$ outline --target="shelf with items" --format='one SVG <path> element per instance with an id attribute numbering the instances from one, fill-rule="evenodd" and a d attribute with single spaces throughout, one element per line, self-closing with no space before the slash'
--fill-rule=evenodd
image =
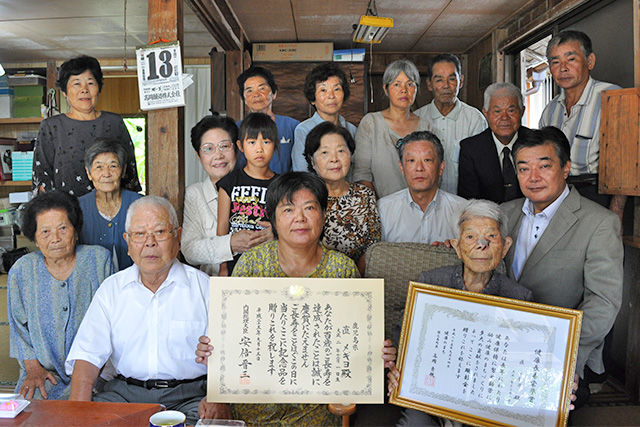
<path id="1" fill-rule="evenodd" d="M 44 119 L 40 117 L 30 117 L 28 118 L 0 118 L 0 137 L 9 138 L 16 138 L 18 132 L 27 131 L 38 132 L 41 121 Z"/>
<path id="2" fill-rule="evenodd" d="M 0 186 L 4 186 L 21 187 L 31 188 L 32 184 L 32 180 L 24 181 L 13 181 L 10 180 L 6 181 L 0 181 Z"/>
<path id="3" fill-rule="evenodd" d="M 42 117 L 28 117 L 24 118 L 0 118 L 0 125 L 19 125 L 26 124 L 24 125 L 33 124 L 40 124 L 43 119 Z"/>

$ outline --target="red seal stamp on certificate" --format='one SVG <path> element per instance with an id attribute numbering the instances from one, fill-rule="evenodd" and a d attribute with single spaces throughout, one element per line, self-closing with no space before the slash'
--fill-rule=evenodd
<path id="1" fill-rule="evenodd" d="M 434 387 L 436 378 L 434 375 L 429 374 L 425 376 L 425 380 L 424 385 L 430 387 Z"/>

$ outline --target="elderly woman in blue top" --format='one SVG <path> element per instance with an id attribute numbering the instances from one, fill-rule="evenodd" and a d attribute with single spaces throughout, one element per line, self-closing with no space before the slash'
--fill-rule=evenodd
<path id="1" fill-rule="evenodd" d="M 293 171 L 310 171 L 304 153 L 306 138 L 310 131 L 318 125 L 324 122 L 330 122 L 347 130 L 354 139 L 357 128 L 352 124 L 346 121 L 339 113 L 344 103 L 348 100 L 350 93 L 349 81 L 343 71 L 334 62 L 328 62 L 320 65 L 311 70 L 306 77 L 303 91 L 309 103 L 315 107 L 316 111 L 312 117 L 299 124 L 295 130 L 295 140 L 292 152 Z"/>
<path id="2" fill-rule="evenodd" d="M 464 204 L 458 216 L 459 237 L 449 240 L 462 262 L 459 264 L 422 272 L 418 279 L 418 282 L 468 291 L 527 301 L 532 301 L 532 291 L 495 270 L 506 255 L 512 243 L 512 239 L 508 235 L 507 216 L 495 202 L 471 199 Z M 428 414 L 414 409 L 403 409 L 402 418 L 398 421 L 397 426 L 443 426 L 444 421 Z M 388 339 L 382 352 L 386 367 L 391 370 L 387 373 L 389 394 L 397 387 L 400 373 L 393 362 L 396 350 Z M 394 334 L 395 343 L 399 341 L 400 324 Z"/>
<path id="3" fill-rule="evenodd" d="M 23 214 L 22 230 L 26 237 L 35 242 L 40 250 L 26 255 L 17 260 L 9 272 L 7 309 L 10 328 L 10 356 L 17 359 L 20 366 L 20 376 L 15 390 L 28 399 L 67 399 L 71 377 L 65 373 L 64 362 L 83 317 L 96 290 L 101 283 L 111 272 L 111 261 L 109 251 L 101 247 L 77 245 L 78 236 L 82 228 L 82 212 L 75 197 L 57 189 L 37 196 L 27 204 Z"/>
<path id="4" fill-rule="evenodd" d="M 79 198 L 80 205 L 86 225 L 80 234 L 80 243 L 103 246 L 111 252 L 115 272 L 125 269 L 133 264 L 124 239 L 126 213 L 130 204 L 142 196 L 140 194 L 124 189 L 122 183 L 126 170 L 122 167 L 128 163 L 127 152 L 123 145 L 115 140 L 97 137 L 96 142 L 86 149 L 84 159 L 86 172 L 95 189 L 91 192 Z"/>

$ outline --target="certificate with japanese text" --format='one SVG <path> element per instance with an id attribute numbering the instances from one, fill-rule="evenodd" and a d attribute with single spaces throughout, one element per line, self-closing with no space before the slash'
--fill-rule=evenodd
<path id="1" fill-rule="evenodd" d="M 411 282 L 409 287 L 399 348 L 398 367 L 401 373 L 398 387 L 390 398 L 391 403 L 472 425 L 491 426 L 555 426 L 566 425 L 569 409 L 570 392 L 574 374 L 582 317 L 581 311 L 521 301 Z"/>
<path id="2" fill-rule="evenodd" d="M 384 279 L 259 278 L 216 277 L 211 279 L 209 335 L 214 349 L 208 363 L 208 386 L 207 399 L 211 402 L 259 403 L 382 403 L 384 391 L 384 368 L 381 353 L 384 337 Z"/>

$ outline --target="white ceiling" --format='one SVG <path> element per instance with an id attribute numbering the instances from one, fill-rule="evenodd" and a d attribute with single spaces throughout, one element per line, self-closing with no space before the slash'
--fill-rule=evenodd
<path id="1" fill-rule="evenodd" d="M 103 58 L 118 58 L 124 55 L 124 0 L 0 0 L 0 62 L 63 60 L 82 54 Z M 394 18 L 394 27 L 381 44 L 374 46 L 374 52 L 464 52 L 531 0 L 378 0 L 377 5 L 378 15 Z M 366 11 L 369 0 L 209 0 L 213 2 L 226 2 L 237 17 L 250 42 L 282 42 L 333 41 L 335 48 L 350 48 L 352 27 Z M 184 57 L 206 57 L 216 42 L 186 3 L 184 8 Z M 135 46 L 147 44 L 147 0 L 126 0 L 126 56 L 133 59 Z"/>
<path id="2" fill-rule="evenodd" d="M 100 58 L 118 58 L 124 56 L 124 8 L 125 0 L 0 0 L 0 63 L 7 62 L 57 60 L 65 60 L 81 54 L 86 54 Z M 213 46 L 217 46 L 215 39 L 211 36 L 190 8 L 184 5 L 184 57 L 206 57 Z M 126 0 L 126 56 L 133 59 L 135 52 L 135 47 L 147 44 L 147 0 Z"/>

